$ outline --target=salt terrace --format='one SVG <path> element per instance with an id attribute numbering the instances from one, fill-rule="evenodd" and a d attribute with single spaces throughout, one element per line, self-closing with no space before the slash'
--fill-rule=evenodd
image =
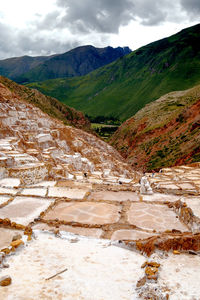
<path id="1" fill-rule="evenodd" d="M 153 195 L 141 195 L 139 181 L 141 174 L 132 171 L 125 163 L 116 151 L 102 141 L 91 135 L 70 127 L 65 127 L 61 122 L 51 119 L 36 108 L 22 102 L 13 102 L 8 93 L 7 102 L 2 100 L 0 114 L 0 260 L 2 276 L 9 274 L 12 279 L 12 284 L 0 288 L 1 299 L 85 299 L 89 300 L 114 299 L 200 299 L 199 281 L 200 275 L 200 164 L 162 169 L 162 172 L 147 175 L 153 190 Z"/>
<path id="2" fill-rule="evenodd" d="M 199 183 L 194 183 L 192 175 L 187 181 L 188 185 L 180 188 L 187 178 L 196 170 L 195 178 L 200 177 L 200 165 L 196 164 L 185 170 L 177 181 L 176 176 L 180 168 L 175 166 L 170 173 L 163 168 L 162 173 L 148 174 L 154 193 L 150 195 L 140 195 L 137 177 L 128 183 L 110 182 L 111 178 L 102 174 L 91 174 L 92 178 L 98 182 L 91 184 L 89 178 L 74 179 L 46 180 L 36 184 L 24 185 L 9 177 L 1 179 L 0 183 L 1 189 L 0 227 L 1 252 L 6 254 L 4 260 L 10 264 L 10 269 L 2 268 L 2 275 L 9 273 L 13 281 L 11 286 L 2 288 L 2 299 L 9 299 L 11 294 L 16 295 L 17 299 L 23 299 L 25 295 L 31 299 L 110 299 L 115 296 L 115 299 L 145 299 L 145 295 L 153 295 L 154 299 L 173 299 L 198 299 L 200 295 L 197 282 L 199 279 L 197 269 L 200 264 L 199 251 L 195 243 L 185 247 L 183 242 L 178 243 L 182 238 L 185 244 L 193 237 L 198 237 L 200 222 L 199 216 L 200 206 Z M 144 273 L 142 267 L 146 260 L 161 264 L 158 277 L 156 281 Z M 23 242 L 24 246 L 20 245 L 15 255 L 16 248 L 13 244 L 16 236 Z M 169 184 L 169 189 L 159 185 L 167 177 Z M 189 275 L 193 285 L 186 287 L 182 282 L 186 282 Z M 50 280 L 48 278 L 67 268 L 67 271 Z M 33 284 L 31 289 L 26 288 L 25 283 L 29 279 Z M 107 278 L 101 290 L 101 280 L 103 275 Z M 95 285 L 97 289 L 95 296 L 91 298 Z M 169 272 L 176 274 L 176 278 L 171 279 Z M 77 283 L 81 281 L 85 285 L 85 290 Z M 27 268 L 32 268 L 31 277 L 29 277 Z M 103 184 L 99 184 L 99 178 L 103 180 Z M 166 243 L 166 248 L 158 246 Z M 141 278 L 145 278 L 145 283 L 141 283 Z M 174 241 L 169 246 L 167 241 Z M 151 243 L 156 243 L 152 250 Z M 23 256 L 23 264 L 19 263 Z M 196 272 L 196 277 L 191 274 Z M 173 184 L 177 187 L 172 189 Z M 116 284 L 120 281 L 122 285 Z"/>
<path id="3" fill-rule="evenodd" d="M 163 168 L 162 173 L 158 173 L 153 176 L 149 173 L 149 180 L 155 192 L 151 195 L 141 195 L 139 192 L 139 186 L 138 179 L 134 179 L 129 183 L 110 182 L 110 178 L 102 175 L 103 184 L 98 184 L 99 176 L 91 174 L 94 180 L 97 179 L 96 183 L 91 184 L 89 176 L 79 180 L 71 179 L 52 181 L 42 181 L 34 185 L 28 185 L 24 186 L 24 183 L 19 184 L 12 178 L 5 178 L 0 180 L 0 218 L 5 219 L 9 219 L 13 222 L 36 229 L 46 230 L 53 232 L 60 230 L 63 231 L 80 233 L 80 235 L 90 236 L 90 231 L 92 232 L 91 236 L 99 237 L 112 239 L 123 240 L 136 240 L 142 237 L 158 235 L 167 232 L 186 232 L 197 233 L 199 228 L 200 206 L 199 184 L 194 184 L 192 177 L 188 182 L 189 186 L 185 186 L 185 189 L 179 187 L 191 171 L 200 170 L 200 166 L 197 163 L 195 166 L 185 170 L 184 174 L 180 176 L 179 181 L 173 179 L 179 171 L 179 167 L 171 169 L 170 176 Z M 168 176 L 169 188 L 160 186 L 160 181 Z M 192 211 L 190 220 L 185 217 L 183 208 L 188 209 Z M 176 184 L 177 189 L 171 189 L 171 185 Z"/>

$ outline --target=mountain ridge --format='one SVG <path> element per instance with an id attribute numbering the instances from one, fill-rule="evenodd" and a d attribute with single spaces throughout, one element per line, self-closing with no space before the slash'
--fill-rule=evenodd
<path id="1" fill-rule="evenodd" d="M 14 58 L 10 58 L 5 60 L 0 60 L 0 74 L 7 77 L 19 83 L 30 82 L 41 80 L 45 80 L 53 78 L 57 78 L 77 76 L 85 75 L 93 70 L 113 61 L 120 57 L 127 54 L 132 51 L 127 47 L 120 47 L 114 48 L 109 46 L 104 48 L 97 48 L 90 45 L 85 46 L 81 46 L 61 54 L 56 54 L 49 56 L 42 56 L 34 57 L 26 56 Z"/>
<path id="2" fill-rule="evenodd" d="M 41 92 L 55 97 L 61 101 L 76 108 L 93 117 L 100 115 L 117 117 L 123 121 L 132 116 L 146 104 L 157 99 L 161 96 L 171 91 L 189 89 L 200 82 L 200 24 L 197 25 L 187 28 L 171 36 L 149 44 L 140 48 L 121 58 L 82 77 L 56 79 L 47 81 L 33 83 L 29 86 L 39 89 Z"/>
<path id="3" fill-rule="evenodd" d="M 0 73 L 2 76 L 10 78 L 12 80 L 26 72 L 42 63 L 46 60 L 53 56 L 40 56 L 34 57 L 26 55 L 25 56 L 8 58 L 6 59 L 0 60 Z"/>

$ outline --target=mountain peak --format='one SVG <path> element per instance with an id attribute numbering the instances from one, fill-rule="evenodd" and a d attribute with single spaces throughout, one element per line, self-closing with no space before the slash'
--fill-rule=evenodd
<path id="1" fill-rule="evenodd" d="M 131 50 L 127 47 L 120 47 L 114 48 L 110 46 L 102 48 L 97 48 L 91 45 L 87 45 L 83 46 L 80 46 L 64 53 L 60 54 L 56 54 L 49 56 L 43 56 L 35 57 L 25 56 L 16 58 L 12 58 L 0 61 L 0 74 L 14 80 L 19 83 L 30 82 L 41 80 L 45 80 L 59 78 L 78 76 L 86 75 L 88 73 L 98 68 L 110 63 L 123 56 L 131 52 Z"/>

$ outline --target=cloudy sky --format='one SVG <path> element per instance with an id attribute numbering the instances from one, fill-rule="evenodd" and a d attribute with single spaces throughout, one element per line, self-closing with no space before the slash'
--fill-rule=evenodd
<path id="1" fill-rule="evenodd" d="M 119 46 L 128 46 L 133 50 L 148 43 L 170 35 L 175 33 L 186 27 L 199 23 L 200 9 L 200 0 L 92 0 L 0 0 L 0 59 L 16 56 L 29 55 L 33 56 L 40 55 L 49 55 L 55 53 L 62 53 L 80 45 L 93 45 L 97 47 L 104 47 L 110 45 L 114 47 Z"/>

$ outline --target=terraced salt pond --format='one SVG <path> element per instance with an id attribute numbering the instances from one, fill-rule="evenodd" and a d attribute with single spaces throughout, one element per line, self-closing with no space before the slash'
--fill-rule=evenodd
<path id="1" fill-rule="evenodd" d="M 0 84 L 3 94 L 0 105 L 0 275 L 10 275 L 12 282 L 10 286 L 0 287 L 0 296 L 3 300 L 40 299 L 78 300 L 143 299 L 175 300 L 180 299 L 189 300 L 200 299 L 199 282 L 200 246 L 200 163 L 164 169 L 160 173 L 146 174 L 153 190 L 153 195 L 141 195 L 139 181 L 142 174 L 133 171 L 113 148 L 90 134 L 68 126 L 64 126 L 62 122 L 52 119 L 37 108 L 20 100 Z"/>

